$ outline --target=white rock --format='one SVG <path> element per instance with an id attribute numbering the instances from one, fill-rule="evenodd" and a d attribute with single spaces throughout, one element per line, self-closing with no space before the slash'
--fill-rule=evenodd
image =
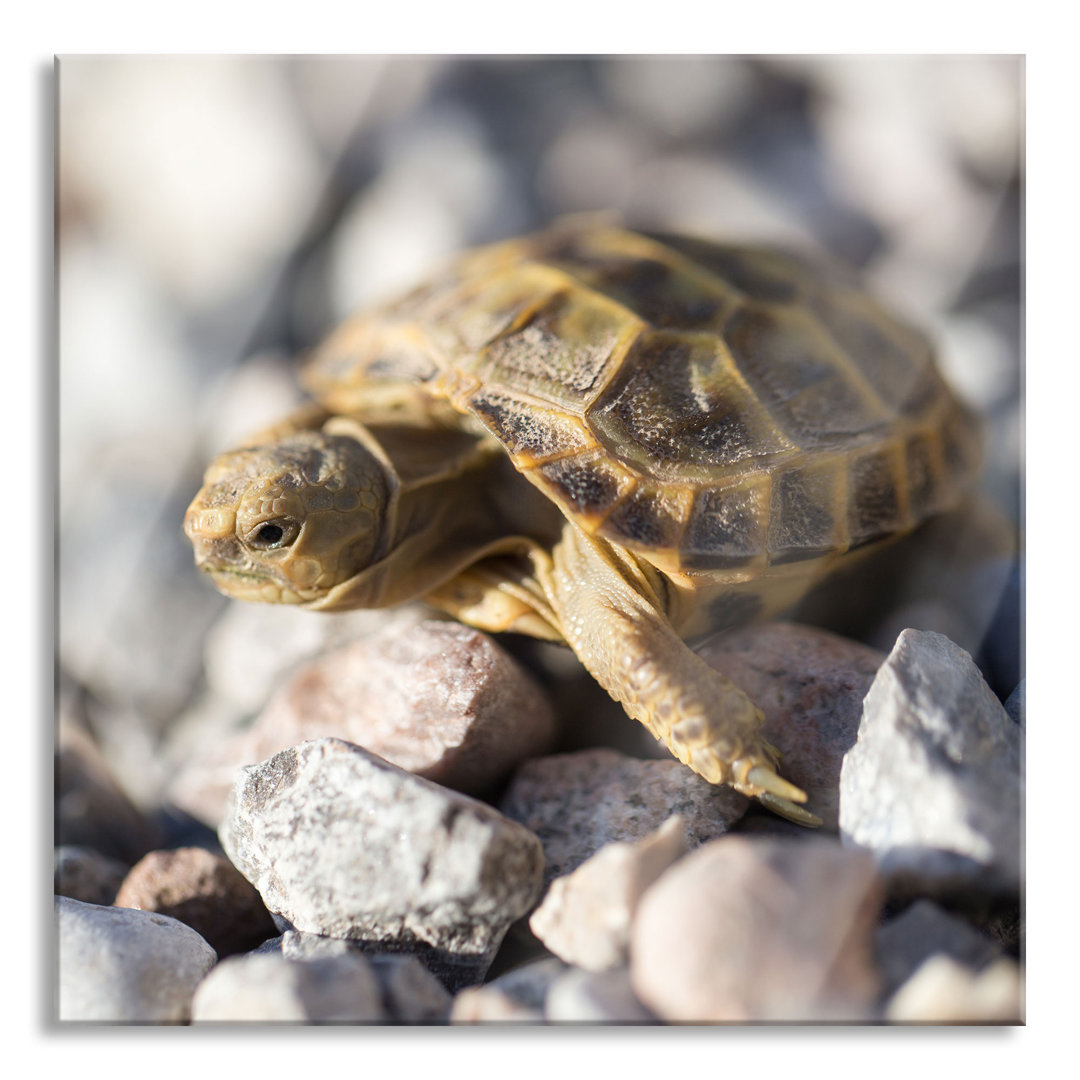
<path id="1" fill-rule="evenodd" d="M 385 1018 L 378 983 L 369 963 L 361 954 L 353 954 L 300 961 L 290 960 L 279 954 L 259 954 L 231 957 L 218 964 L 197 989 L 192 1005 L 192 1021 L 317 1022 L 345 1021 L 358 1022 L 379 1022 Z"/>
<path id="2" fill-rule="evenodd" d="M 591 1023 L 598 1024 L 627 1023 L 640 1024 L 657 1022 L 655 1017 L 635 996 L 627 968 L 620 968 L 602 972 L 589 972 L 576 967 L 554 979 L 548 991 L 545 1003 L 545 1019 L 555 1023 Z"/>
<path id="3" fill-rule="evenodd" d="M 979 1023 L 1022 1024 L 1024 1020 L 1023 981 L 1018 964 L 1005 957 L 977 974 L 952 958 L 939 954 L 928 959 L 891 999 L 886 1010 L 886 1018 L 893 1023 Z"/>
<path id="4" fill-rule="evenodd" d="M 841 775 L 840 827 L 843 843 L 872 849 L 883 873 L 893 878 L 897 889 L 908 885 L 945 891 L 971 886 L 1015 892 L 1022 880 L 1020 830 L 1023 791 L 1020 758 L 1021 731 L 988 687 L 970 657 L 949 639 L 930 632 L 904 630 L 866 697 L 857 743 L 846 755 Z"/>
<path id="5" fill-rule="evenodd" d="M 567 962 L 593 973 L 625 965 L 628 958 L 630 926 L 641 895 L 666 869 L 687 851 L 684 820 L 675 814 L 659 829 L 634 843 L 618 842 L 607 845 L 570 874 L 553 881 L 543 901 L 530 918 L 530 928 L 546 947 Z"/>
<path id="6" fill-rule="evenodd" d="M 189 1018 L 192 997 L 198 984 L 218 960 L 215 952 L 198 933 L 176 919 L 150 912 L 94 905 L 63 897 L 55 897 L 59 966 L 59 1020 L 80 1021 L 183 1023 Z"/>

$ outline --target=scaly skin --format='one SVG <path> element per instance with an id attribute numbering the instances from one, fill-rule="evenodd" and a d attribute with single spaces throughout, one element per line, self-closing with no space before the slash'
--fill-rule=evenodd
<path id="1" fill-rule="evenodd" d="M 712 784 L 727 784 L 747 795 L 757 797 L 779 813 L 807 826 L 821 822 L 796 804 L 805 801 L 805 794 L 776 775 L 777 753 L 762 737 L 763 713 L 736 685 L 702 661 L 671 628 L 644 579 L 637 583 L 610 548 L 569 524 L 549 560 L 542 552 L 534 555 L 538 576 L 567 641 L 592 675 L 627 712 L 661 740 L 674 756 Z"/>

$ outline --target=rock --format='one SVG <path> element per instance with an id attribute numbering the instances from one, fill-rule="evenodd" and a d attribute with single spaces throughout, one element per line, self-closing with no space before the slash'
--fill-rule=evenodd
<path id="1" fill-rule="evenodd" d="M 555 1023 L 634 1024 L 657 1023 L 656 1017 L 638 1000 L 633 991 L 628 969 L 621 968 L 600 972 L 592 972 L 573 967 L 555 979 L 549 988 L 545 1003 L 545 1019 Z"/>
<path id="2" fill-rule="evenodd" d="M 691 849 L 726 832 L 745 812 L 748 800 L 729 788 L 712 786 L 676 760 L 639 760 L 602 748 L 533 759 L 519 768 L 499 804 L 500 811 L 540 836 L 546 861 L 545 884 L 574 870 L 605 845 L 618 841 L 637 841 L 661 826 L 670 815 L 679 814 L 685 822 L 687 844 Z"/>
<path id="3" fill-rule="evenodd" d="M 451 995 L 431 970 L 414 954 L 377 952 L 377 946 L 361 941 L 351 941 L 295 931 L 286 931 L 283 935 L 265 942 L 251 954 L 279 954 L 292 961 L 306 961 L 353 955 L 363 956 L 371 965 L 378 981 L 385 1011 L 390 1020 L 409 1023 L 444 1022 L 449 1011 Z"/>
<path id="4" fill-rule="evenodd" d="M 92 849 L 75 845 L 64 845 L 56 849 L 54 855 L 54 893 L 87 903 L 106 906 L 111 905 L 129 867 L 118 860 L 109 858 Z"/>
<path id="5" fill-rule="evenodd" d="M 591 972 L 598 972 L 626 965 L 628 958 L 629 936 L 633 916 L 642 894 L 666 869 L 687 851 L 684 821 L 675 814 L 659 828 L 635 843 L 618 842 L 607 845 L 571 873 L 553 881 L 543 901 L 529 919 L 530 929 L 544 945 L 563 960 Z"/>
<path id="6" fill-rule="evenodd" d="M 1021 732 L 986 685 L 970 657 L 947 638 L 929 632 L 904 630 L 866 697 L 858 741 L 846 757 L 841 776 L 840 828 L 844 844 L 870 848 L 895 891 L 948 893 L 973 889 L 1015 893 L 1021 882 L 1020 814 L 1023 796 L 1020 757 Z"/>
<path id="7" fill-rule="evenodd" d="M 1022 679 L 1005 702 L 1005 709 L 1010 718 L 1023 729 L 1026 725 L 1026 680 Z"/>
<path id="8" fill-rule="evenodd" d="M 63 897 L 56 897 L 58 968 L 58 1018 L 62 1021 L 181 1023 L 189 1018 L 192 997 L 198 984 L 217 961 L 215 952 L 198 933 L 178 920 L 154 913 L 94 905 Z"/>
<path id="9" fill-rule="evenodd" d="M 175 801 L 204 818 L 219 823 L 237 767 L 265 760 L 280 750 L 314 738 L 335 737 L 360 745 L 402 768 L 459 791 L 479 795 L 504 778 L 520 761 L 550 749 L 555 736 L 555 719 L 542 691 L 491 637 L 461 624 L 432 620 L 417 623 L 406 620 L 322 656 L 295 672 L 249 729 L 199 748 L 170 792 Z"/>
<path id="10" fill-rule="evenodd" d="M 933 956 L 945 955 L 976 973 L 1004 955 L 995 941 L 981 933 L 964 920 L 952 915 L 930 900 L 922 899 L 913 903 L 901 915 L 889 920 L 878 929 L 876 940 L 876 956 L 883 983 L 883 994 L 888 997 L 915 972 L 923 962 Z"/>
<path id="11" fill-rule="evenodd" d="M 450 1023 L 503 1022 L 543 1022 L 545 1002 L 550 987 L 556 978 L 568 970 L 568 966 L 556 957 L 535 961 L 510 971 L 482 986 L 466 988 L 455 996 L 450 1015 Z"/>
<path id="12" fill-rule="evenodd" d="M 862 701 L 886 655 L 869 647 L 820 629 L 789 623 L 773 623 L 737 629 L 714 637 L 694 649 L 699 656 L 738 685 L 765 712 L 765 738 L 780 751 L 783 776 L 803 789 L 808 794 L 808 804 L 830 830 L 837 829 L 839 806 L 839 778 L 844 755 L 854 745 L 862 712 Z"/>
<path id="13" fill-rule="evenodd" d="M 232 957 L 221 962 L 197 988 L 192 1005 L 192 1022 L 225 1021 L 321 1023 L 332 1022 L 377 1023 L 385 1019 L 378 982 L 367 960 L 360 953 L 300 961 L 290 960 L 281 955 L 252 954 Z"/>
<path id="14" fill-rule="evenodd" d="M 225 857 L 196 846 L 176 850 L 151 852 L 136 864 L 127 875 L 114 900 L 116 906 L 158 912 L 178 919 L 199 932 L 222 958 L 247 951 L 276 934 L 274 922 L 256 890 Z"/>
<path id="15" fill-rule="evenodd" d="M 878 986 L 871 962 L 873 933 L 882 897 L 882 886 L 869 853 L 849 851 L 827 838 L 812 837 L 800 842 L 727 836 L 709 843 L 683 858 L 644 894 L 631 932 L 631 978 L 637 998 L 662 1019 L 675 1022 L 849 1021 L 867 1018 Z"/>
<path id="16" fill-rule="evenodd" d="M 158 839 L 157 832 L 119 786 L 89 734 L 75 724 L 61 723 L 58 730 L 55 757 L 55 840 L 57 845 L 86 847 L 129 865 L 155 846 Z"/>
<path id="17" fill-rule="evenodd" d="M 886 1020 L 895 1023 L 946 1023 L 967 1024 L 971 1023 L 1024 1024 L 1023 980 L 1019 967 L 1012 959 L 1002 958 L 977 973 L 948 956 L 938 954 L 928 958 L 893 997 L 886 1008 Z"/>
<path id="18" fill-rule="evenodd" d="M 239 771 L 229 811 L 219 833 L 226 854 L 260 892 L 267 907 L 300 930 L 387 946 L 430 948 L 484 971 L 510 923 L 530 908 L 539 893 L 543 853 L 537 838 L 487 805 L 405 772 L 363 749 L 337 739 L 320 739 L 283 751 L 266 762 Z"/>

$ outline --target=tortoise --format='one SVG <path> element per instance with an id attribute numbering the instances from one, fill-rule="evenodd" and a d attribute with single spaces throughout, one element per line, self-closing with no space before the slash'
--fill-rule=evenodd
<path id="1" fill-rule="evenodd" d="M 926 338 L 877 304 L 846 269 L 770 249 L 626 228 L 608 221 L 564 219 L 538 233 L 473 250 L 408 295 L 346 320 L 311 357 L 301 376 L 314 400 L 240 449 L 215 460 L 185 517 L 198 565 L 226 595 L 325 610 L 389 606 L 420 597 L 483 631 L 514 631 L 569 644 L 595 679 L 680 760 L 712 784 L 726 783 L 802 825 L 818 824 L 803 791 L 778 775 L 778 754 L 761 736 L 763 713 L 745 693 L 699 658 L 685 642 L 711 629 L 769 617 L 792 605 L 826 573 L 958 503 L 979 466 L 980 444 L 977 419 L 946 387 Z"/>

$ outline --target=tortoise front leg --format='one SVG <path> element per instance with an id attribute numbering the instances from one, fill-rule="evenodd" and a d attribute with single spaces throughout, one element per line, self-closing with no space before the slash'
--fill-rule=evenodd
<path id="1" fill-rule="evenodd" d="M 763 714 L 742 690 L 699 658 L 676 634 L 653 598 L 644 577 L 634 587 L 634 568 L 625 564 L 607 547 L 593 540 L 571 525 L 553 551 L 550 565 L 537 568 L 564 635 L 590 673 L 632 717 L 643 723 L 675 756 L 712 784 L 725 783 L 802 825 L 819 825 L 821 820 L 796 804 L 807 801 L 805 793 L 776 774 L 777 753 L 762 737 Z"/>

